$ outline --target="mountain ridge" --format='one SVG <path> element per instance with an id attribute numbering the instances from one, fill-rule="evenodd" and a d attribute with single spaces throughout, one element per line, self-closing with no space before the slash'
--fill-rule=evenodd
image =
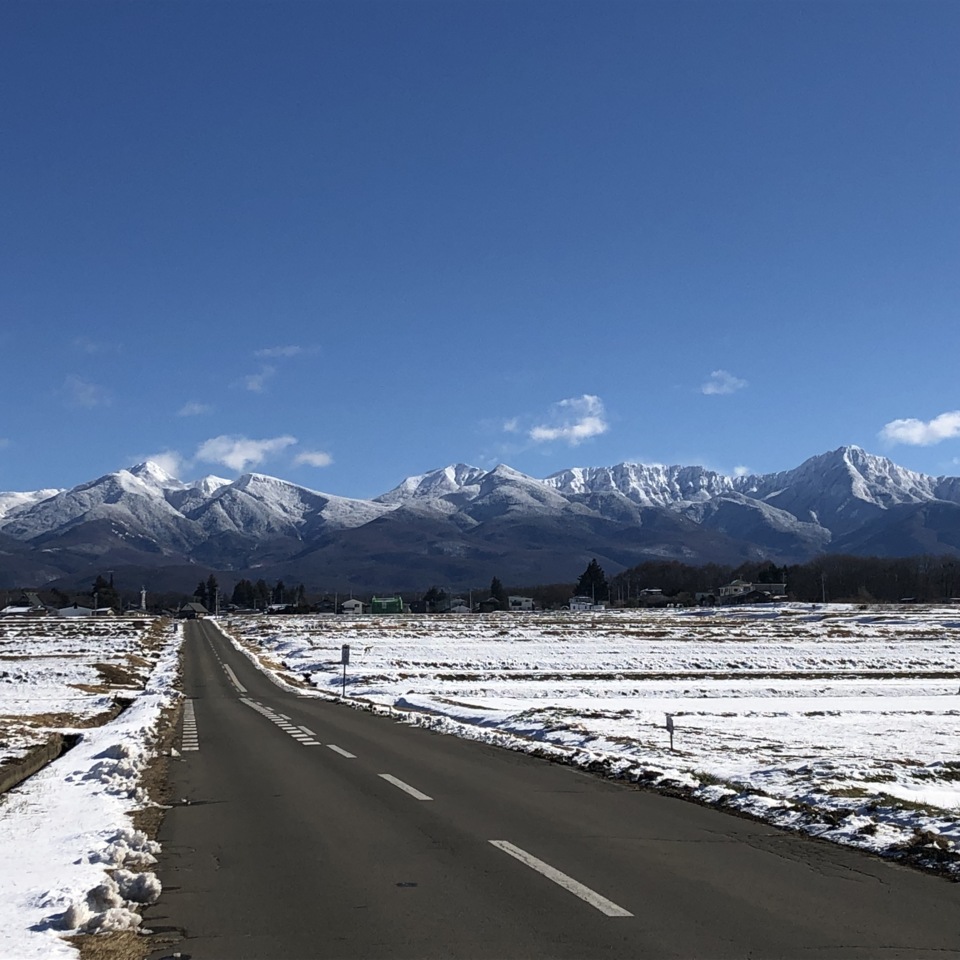
<path id="1" fill-rule="evenodd" d="M 246 473 L 234 480 L 211 476 L 184 483 L 149 460 L 67 489 L 0 494 L 0 535 L 18 548 L 0 551 L 0 579 L 10 583 L 25 555 L 43 551 L 43 562 L 31 565 L 53 580 L 136 563 L 148 567 L 200 565 L 222 573 L 348 581 L 356 589 L 408 588 L 430 582 L 482 582 L 491 572 L 519 583 L 570 578 L 590 557 L 603 557 L 611 573 L 649 558 L 671 558 L 688 562 L 741 562 L 752 558 L 797 563 L 822 552 L 875 550 L 891 556 L 937 549 L 960 556 L 960 477 L 928 477 L 851 445 L 808 458 L 795 469 L 733 478 L 700 466 L 622 463 L 607 467 L 572 467 L 538 480 L 502 463 L 489 470 L 460 462 L 410 477 L 378 497 L 366 501 L 325 493 L 261 473 Z"/>

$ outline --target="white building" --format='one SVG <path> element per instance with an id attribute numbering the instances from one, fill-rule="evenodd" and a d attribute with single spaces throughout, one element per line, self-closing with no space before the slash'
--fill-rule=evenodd
<path id="1" fill-rule="evenodd" d="M 586 612 L 592 612 L 603 611 L 607 608 L 604 603 L 595 603 L 592 597 L 586 596 L 575 596 L 570 599 L 568 606 L 571 611 Z"/>
<path id="2" fill-rule="evenodd" d="M 511 611 L 533 611 L 535 606 L 533 598 L 508 595 L 508 609 Z"/>
<path id="3" fill-rule="evenodd" d="M 86 607 L 75 604 L 58 609 L 57 614 L 61 617 L 88 617 L 93 616 L 94 612 L 93 608 Z"/>

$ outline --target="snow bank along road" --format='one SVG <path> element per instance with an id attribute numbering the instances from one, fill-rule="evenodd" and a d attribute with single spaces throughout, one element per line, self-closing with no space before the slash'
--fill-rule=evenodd
<path id="1" fill-rule="evenodd" d="M 474 741 L 448 737 L 334 703 L 299 697 L 276 686 L 208 622 L 186 628 L 184 691 L 188 699 L 180 762 L 172 768 L 175 801 L 160 831 L 162 898 L 145 912 L 145 925 L 158 933 L 181 933 L 182 940 L 153 954 L 157 958 L 179 952 L 194 958 L 288 958 L 789 957 L 960 957 L 960 886 L 845 848 L 781 832 L 774 828 Z"/>

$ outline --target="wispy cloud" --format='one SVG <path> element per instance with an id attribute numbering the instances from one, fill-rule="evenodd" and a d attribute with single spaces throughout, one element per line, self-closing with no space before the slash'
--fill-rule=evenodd
<path id="1" fill-rule="evenodd" d="M 248 375 L 242 379 L 243 386 L 249 391 L 259 393 L 264 392 L 266 384 L 277 372 L 276 367 L 271 365 L 264 365 L 258 373 Z"/>
<path id="2" fill-rule="evenodd" d="M 515 417 L 503 422 L 502 428 L 504 432 L 513 433 L 519 433 L 521 428 L 519 418 Z"/>
<path id="3" fill-rule="evenodd" d="M 65 378 L 63 386 L 63 391 L 67 404 L 74 407 L 91 408 L 108 405 L 111 401 L 109 392 L 103 387 L 95 383 L 86 380 L 76 375 L 70 375 Z"/>
<path id="4" fill-rule="evenodd" d="M 726 370 L 719 369 L 711 372 L 709 379 L 701 385 L 701 392 L 706 395 L 724 395 L 731 394 L 747 386 L 747 381 L 736 377 Z"/>
<path id="5" fill-rule="evenodd" d="M 328 466 L 333 463 L 333 459 L 331 455 L 322 451 L 303 451 L 296 456 L 293 461 L 295 465 L 306 465 L 319 468 Z"/>
<path id="6" fill-rule="evenodd" d="M 553 404 L 545 423 L 534 426 L 528 433 L 529 439 L 537 443 L 563 441 L 574 447 L 588 439 L 605 433 L 609 428 L 603 403 L 598 396 L 585 394 L 579 397 L 565 399 Z"/>
<path id="7" fill-rule="evenodd" d="M 179 452 L 171 450 L 166 450 L 161 452 L 152 454 L 141 459 L 151 461 L 155 463 L 168 474 L 174 477 L 180 477 L 180 471 L 190 466 L 185 459 Z"/>
<path id="8" fill-rule="evenodd" d="M 943 413 L 928 421 L 911 418 L 893 420 L 885 425 L 880 433 L 880 437 L 888 442 L 922 446 L 928 446 L 960 436 L 960 410 Z"/>
<path id="9" fill-rule="evenodd" d="M 75 349 L 89 355 L 94 355 L 108 353 L 119 353 L 121 349 L 119 344 L 112 342 L 107 342 L 95 340 L 84 336 L 73 338 L 72 344 Z"/>
<path id="10" fill-rule="evenodd" d="M 256 466 L 290 446 L 297 443 L 297 438 L 288 435 L 258 440 L 236 435 L 221 435 L 207 440 L 198 447 L 196 454 L 197 459 L 205 462 L 221 464 L 239 472 L 250 466 Z"/>
<path id="11" fill-rule="evenodd" d="M 183 417 L 197 416 L 210 413 L 213 409 L 211 405 L 193 401 L 189 401 L 181 407 L 177 414 L 178 416 Z"/>
<path id="12" fill-rule="evenodd" d="M 739 465 L 734 467 L 733 474 L 734 477 L 745 477 L 750 476 L 752 472 L 750 468 L 744 465 Z"/>
<path id="13" fill-rule="evenodd" d="M 267 359 L 274 358 L 278 359 L 295 357 L 305 351 L 300 345 L 285 345 L 259 349 L 254 352 L 254 357 Z"/>

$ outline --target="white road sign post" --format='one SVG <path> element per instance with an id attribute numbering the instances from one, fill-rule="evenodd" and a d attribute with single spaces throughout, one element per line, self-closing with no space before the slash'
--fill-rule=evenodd
<path id="1" fill-rule="evenodd" d="M 343 670 L 342 677 L 342 698 L 345 698 L 345 688 L 346 668 L 349 663 L 350 657 L 350 644 L 343 644 L 341 648 L 341 662 Z"/>

